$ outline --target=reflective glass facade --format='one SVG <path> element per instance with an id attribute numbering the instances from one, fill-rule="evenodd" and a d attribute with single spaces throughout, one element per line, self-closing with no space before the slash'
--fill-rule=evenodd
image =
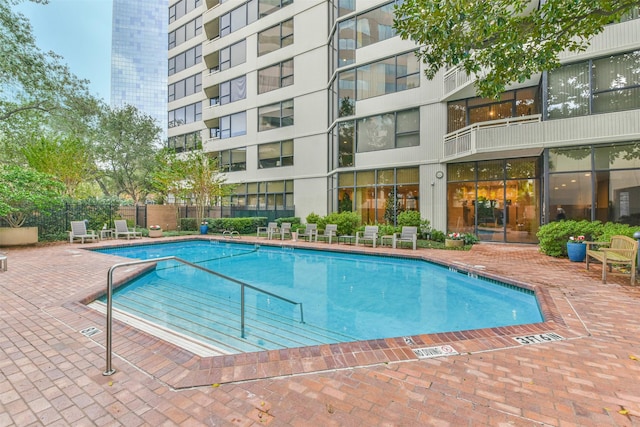
<path id="1" fill-rule="evenodd" d="M 160 137 L 163 142 L 166 138 L 167 128 L 167 30 L 169 0 L 113 0 L 111 79 L 111 106 L 120 106 L 126 104 L 133 105 L 156 120 L 162 131 Z"/>

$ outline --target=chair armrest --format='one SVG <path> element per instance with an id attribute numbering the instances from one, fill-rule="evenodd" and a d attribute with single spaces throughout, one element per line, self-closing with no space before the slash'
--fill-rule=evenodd
<path id="1" fill-rule="evenodd" d="M 590 250 L 590 246 L 592 245 L 601 246 L 608 246 L 612 243 L 608 242 L 601 242 L 587 241 L 582 242 L 587 245 L 587 250 Z"/>

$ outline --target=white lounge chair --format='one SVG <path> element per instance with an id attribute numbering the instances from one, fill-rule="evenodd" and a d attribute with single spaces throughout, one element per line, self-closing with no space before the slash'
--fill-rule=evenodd
<path id="1" fill-rule="evenodd" d="M 306 240 L 312 241 L 315 236 L 316 243 L 318 234 L 317 229 L 317 225 L 315 224 L 306 224 L 304 233 L 298 233 L 298 237 L 304 238 Z"/>
<path id="2" fill-rule="evenodd" d="M 356 247 L 360 241 L 371 241 L 374 248 L 376 247 L 376 243 L 378 238 L 378 226 L 365 226 L 364 232 L 356 232 Z"/>
<path id="3" fill-rule="evenodd" d="M 266 234 L 267 239 L 272 239 L 273 235 L 279 233 L 279 229 L 276 222 L 269 222 L 267 226 L 265 227 L 258 227 L 257 230 L 257 237 L 260 237 L 261 234 Z"/>
<path id="4" fill-rule="evenodd" d="M 133 228 L 128 228 L 126 220 L 114 220 L 115 228 L 114 235 L 116 239 L 120 236 L 126 236 L 128 240 L 131 238 L 142 237 L 142 233 L 137 231 Z"/>
<path id="5" fill-rule="evenodd" d="M 85 239 L 90 239 L 94 242 L 98 240 L 98 237 L 94 230 L 87 230 L 85 221 L 71 221 L 71 231 L 69 231 L 69 240 L 71 244 L 76 239 L 80 239 L 82 244 L 84 244 Z"/>
<path id="6" fill-rule="evenodd" d="M 322 234 L 318 234 L 316 238 L 316 242 L 318 238 L 327 239 L 329 244 L 333 243 L 332 242 L 332 238 L 337 236 L 337 224 L 327 224 Z"/>
<path id="7" fill-rule="evenodd" d="M 291 232 L 291 228 L 292 224 L 283 222 L 280 228 L 281 240 L 284 240 L 286 234 L 288 234 L 291 239 L 292 237 Z"/>
<path id="8" fill-rule="evenodd" d="M 397 243 L 407 242 L 411 242 L 414 250 L 416 250 L 417 246 L 417 227 L 413 226 L 403 226 L 401 232 L 402 233 L 394 233 L 393 238 L 392 245 L 394 249 L 397 247 Z"/>

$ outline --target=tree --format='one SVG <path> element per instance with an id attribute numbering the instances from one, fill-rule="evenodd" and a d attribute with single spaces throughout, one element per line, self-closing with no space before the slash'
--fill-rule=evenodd
<path id="1" fill-rule="evenodd" d="M 135 203 L 143 201 L 152 190 L 151 177 L 156 166 L 157 145 L 160 129 L 152 117 L 141 112 L 133 106 L 128 105 L 121 108 L 115 108 L 107 107 L 100 120 L 101 133 L 96 137 L 95 152 L 102 175 L 98 181 L 107 197 L 112 191 L 116 196 L 126 195 Z"/>
<path id="2" fill-rule="evenodd" d="M 233 185 L 225 184 L 226 178 L 221 172 L 217 160 L 200 151 L 194 151 L 179 156 L 169 150 L 164 150 L 161 155 L 160 165 L 154 174 L 154 182 L 159 193 L 165 195 L 172 194 L 181 200 L 192 200 L 196 206 L 197 220 L 201 221 L 204 217 L 204 212 L 206 207 L 214 204 L 222 197 L 230 195 L 234 187 Z"/>
<path id="3" fill-rule="evenodd" d="M 538 2 L 529 0 L 504 0 L 482 1 L 456 0 L 406 0 L 395 9 L 394 26 L 402 39 L 410 39 L 420 45 L 417 55 L 426 66 L 425 75 L 431 80 L 441 68 L 460 66 L 468 73 L 477 75 L 476 88 L 479 96 L 497 98 L 507 85 L 514 82 L 523 82 L 536 73 L 557 68 L 560 64 L 558 55 L 564 51 L 577 52 L 585 50 L 593 36 L 603 31 L 605 25 L 618 20 L 627 12 L 640 5 L 639 0 L 547 0 L 535 9 Z"/>
<path id="4" fill-rule="evenodd" d="M 95 165 L 92 158 L 90 148 L 78 138 L 73 137 L 61 138 L 49 138 L 44 136 L 27 142 L 22 151 L 30 167 L 37 171 L 53 176 L 65 185 L 65 194 L 74 197 L 79 184 L 90 180 L 95 174 Z"/>
<path id="5" fill-rule="evenodd" d="M 27 218 L 35 209 L 44 212 L 61 203 L 61 195 L 64 189 L 63 185 L 48 175 L 30 169 L 17 166 L 0 165 L 0 218 L 4 219 L 10 226 L 16 228 L 22 226 Z"/>
<path id="6" fill-rule="evenodd" d="M 87 123 L 87 114 L 91 116 L 98 102 L 89 94 L 87 82 L 76 77 L 62 61 L 62 57 L 52 52 L 43 52 L 37 47 L 30 22 L 24 15 L 13 11 L 11 7 L 23 2 L 25 0 L 0 0 L 0 73 L 0 137 L 0 157 L 6 161 L 14 159 L 23 140 L 37 135 L 54 120 L 67 123 L 68 128 L 72 122 L 76 131 Z M 47 0 L 29 0 L 35 3 L 47 4 Z"/>

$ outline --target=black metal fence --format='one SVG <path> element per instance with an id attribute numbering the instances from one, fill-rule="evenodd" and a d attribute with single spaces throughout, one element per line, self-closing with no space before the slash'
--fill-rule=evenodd
<path id="1" fill-rule="evenodd" d="M 65 202 L 57 208 L 46 212 L 35 211 L 26 221 L 24 226 L 33 227 L 38 227 L 39 239 L 44 241 L 65 240 L 71 221 L 87 220 L 89 224 L 89 229 L 100 230 L 106 224 L 106 228 L 111 228 L 115 219 L 125 219 L 132 225 L 147 229 L 147 205 L 122 205 L 116 200 L 114 201 L 83 201 Z M 295 209 L 266 210 L 248 209 L 244 207 L 224 206 L 212 206 L 205 209 L 205 218 L 267 217 L 270 222 L 278 218 L 291 217 L 295 214 Z M 184 205 L 179 208 L 179 218 L 196 218 L 196 207 Z M 1 218 L 0 226 L 8 226 Z"/>

